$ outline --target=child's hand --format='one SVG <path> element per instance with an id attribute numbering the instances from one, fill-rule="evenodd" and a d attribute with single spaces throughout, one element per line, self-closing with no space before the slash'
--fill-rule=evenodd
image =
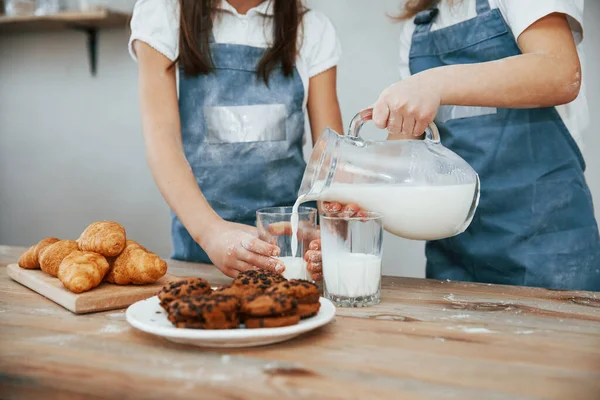
<path id="1" fill-rule="evenodd" d="M 312 275 L 313 280 L 318 281 L 323 279 L 323 269 L 321 249 L 321 239 L 315 239 L 310 242 L 308 251 L 306 252 L 304 257 L 307 262 L 307 268 Z M 355 217 L 366 217 L 367 215 L 365 211 L 360 209 L 360 207 L 356 204 L 352 203 L 345 205 L 335 202 L 324 202 L 320 205 L 323 212 L 328 215 L 338 215 L 350 218 Z"/>
<path id="2" fill-rule="evenodd" d="M 268 243 L 258 238 L 258 232 L 256 228 L 246 225 L 223 221 L 216 228 L 213 235 L 207 240 L 204 248 L 211 260 L 219 270 L 229 277 L 235 278 L 239 272 L 257 268 L 267 270 L 278 273 L 282 273 L 285 269 L 285 266 L 273 257 L 277 257 L 280 253 L 280 249 L 276 246 Z"/>
<path id="3" fill-rule="evenodd" d="M 305 254 L 304 258 L 307 263 L 307 269 L 311 273 L 313 281 L 319 281 L 323 279 L 322 263 L 321 246 L 321 239 L 316 239 L 311 242 L 309 246 L 309 250 Z"/>
<path id="4" fill-rule="evenodd" d="M 434 119 L 441 104 L 441 86 L 429 78 L 432 74 L 421 73 L 402 80 L 392 85 L 383 91 L 374 106 L 372 119 L 377 127 L 388 130 L 391 135 L 399 135 L 411 137 L 421 136 L 427 127 Z"/>
<path id="5" fill-rule="evenodd" d="M 344 205 L 340 203 L 334 202 L 322 202 L 321 208 L 325 214 L 334 215 L 338 215 L 350 218 L 355 217 L 363 217 L 367 216 L 366 211 L 362 210 L 357 204 L 351 203 Z"/>

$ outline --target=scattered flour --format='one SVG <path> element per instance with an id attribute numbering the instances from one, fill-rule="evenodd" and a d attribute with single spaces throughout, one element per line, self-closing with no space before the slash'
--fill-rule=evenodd
<path id="1" fill-rule="evenodd" d="M 464 327 L 463 332 L 470 333 L 496 333 L 486 328 L 465 328 Z"/>
<path id="2" fill-rule="evenodd" d="M 69 345 L 74 341 L 86 336 L 92 336 L 104 334 L 109 333 L 114 334 L 118 334 L 126 331 L 130 329 L 129 325 L 125 325 L 115 324 L 109 323 L 100 329 L 96 331 L 92 332 L 84 332 L 77 334 L 67 334 L 65 333 L 34 338 L 32 340 L 36 342 L 51 344 L 58 346 L 65 346 Z"/>
<path id="3" fill-rule="evenodd" d="M 108 324 L 102 328 L 98 331 L 96 332 L 101 334 L 104 333 L 120 333 L 126 331 L 130 329 L 129 326 L 120 325 L 116 324 Z"/>
<path id="4" fill-rule="evenodd" d="M 227 381 L 231 379 L 228 375 L 224 374 L 213 374 L 209 375 L 209 380 L 214 381 Z"/>
<path id="5" fill-rule="evenodd" d="M 60 346 L 65 346 L 79 337 L 79 335 L 73 334 L 57 334 L 59 335 L 45 336 L 41 337 L 32 339 L 33 341 L 43 343 L 52 344 Z"/>
<path id="6" fill-rule="evenodd" d="M 536 332 L 533 330 L 518 330 L 513 333 L 518 334 L 532 334 Z"/>
<path id="7" fill-rule="evenodd" d="M 458 315 L 454 315 L 450 316 L 450 318 L 455 319 L 466 319 L 471 317 L 467 314 L 456 314 Z"/>
<path id="8" fill-rule="evenodd" d="M 494 332 L 486 328 L 466 328 L 462 330 L 467 333 L 494 333 Z"/>
<path id="9" fill-rule="evenodd" d="M 453 330 L 458 330 L 465 333 L 482 334 L 489 334 L 498 333 L 495 331 L 493 331 L 486 328 L 480 327 L 472 327 L 463 325 L 459 325 L 457 326 L 449 327 L 446 329 Z"/>
<path id="10" fill-rule="evenodd" d="M 121 312 L 115 312 L 108 314 L 105 316 L 111 319 L 120 319 L 125 320 L 125 312 L 123 311 L 119 311 Z"/>

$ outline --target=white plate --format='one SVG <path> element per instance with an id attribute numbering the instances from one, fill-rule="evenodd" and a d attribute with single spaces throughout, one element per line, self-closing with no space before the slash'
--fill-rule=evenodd
<path id="1" fill-rule="evenodd" d="M 327 324 L 335 317 L 335 307 L 328 299 L 320 298 L 321 308 L 316 316 L 300 321 L 298 325 L 276 328 L 217 330 L 186 329 L 176 328 L 168 321 L 166 312 L 160 307 L 158 297 L 154 297 L 134 303 L 126 310 L 126 319 L 134 327 L 147 333 L 163 337 L 174 342 L 204 347 L 248 347 L 265 345 L 288 340 Z"/>

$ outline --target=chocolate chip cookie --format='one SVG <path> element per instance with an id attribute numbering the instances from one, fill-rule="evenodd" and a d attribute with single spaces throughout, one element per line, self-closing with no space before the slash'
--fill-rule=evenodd
<path id="1" fill-rule="evenodd" d="M 289 296 L 297 301 L 298 312 L 302 318 L 306 318 L 311 317 L 317 314 L 320 308 L 320 295 L 318 286 L 311 282 L 303 280 L 292 280 L 280 283 L 267 289 L 265 293 L 268 294 L 281 294 Z"/>
<path id="2" fill-rule="evenodd" d="M 241 272 L 238 276 L 233 283 L 247 286 L 258 289 L 260 291 L 264 291 L 270 287 L 282 282 L 287 281 L 282 275 L 263 270 L 248 270 L 250 271 Z"/>
<path id="3" fill-rule="evenodd" d="M 236 328 L 240 325 L 239 314 L 239 301 L 237 297 L 217 294 L 211 294 L 199 296 L 187 296 L 171 301 L 167 309 L 169 321 L 178 327 L 197 329 L 231 329 Z"/>
<path id="4" fill-rule="evenodd" d="M 188 278 L 174 282 L 173 282 L 163 287 L 158 294 L 159 299 L 162 307 L 166 310 L 169 303 L 178 298 L 186 296 L 197 296 L 211 293 L 212 290 L 208 282 L 201 278 Z"/>
<path id="5" fill-rule="evenodd" d="M 267 328 L 273 328 L 294 325 L 298 323 L 301 317 L 297 314 L 293 314 L 291 315 L 274 317 L 256 318 L 247 318 L 244 322 L 248 329 Z"/>
<path id="6" fill-rule="evenodd" d="M 297 309 L 297 304 L 296 300 L 285 294 L 258 294 L 242 300 L 240 308 L 242 318 L 246 327 L 250 329 L 263 328 L 270 328 L 286 326 L 297 324 L 300 319 Z"/>
<path id="7" fill-rule="evenodd" d="M 288 295 L 276 294 L 258 294 L 242 300 L 240 310 L 246 317 L 260 317 L 279 316 L 285 314 L 291 314 L 296 312 L 297 308 L 297 301 Z"/>
<path id="8" fill-rule="evenodd" d="M 260 289 L 246 285 L 235 283 L 237 284 L 232 284 L 216 289 L 213 293 L 215 294 L 230 295 L 235 297 L 241 300 L 256 294 L 261 293 Z"/>

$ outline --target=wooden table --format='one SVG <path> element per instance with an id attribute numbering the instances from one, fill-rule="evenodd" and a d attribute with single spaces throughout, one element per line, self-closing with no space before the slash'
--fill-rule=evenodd
<path id="1" fill-rule="evenodd" d="M 600 399 L 600 293 L 563 291 L 390 277 L 383 279 L 383 301 L 379 306 L 361 309 L 338 309 L 337 320 L 322 329 L 285 343 L 257 348 L 229 350 L 204 349 L 174 344 L 135 330 L 126 323 L 123 310 L 77 316 L 8 279 L 4 266 L 15 261 L 23 248 L 0 247 L 0 398 L 109 398 L 113 399 L 136 398 L 215 398 L 238 399 L 256 398 L 363 399 Z M 170 272 L 179 275 L 201 275 L 216 284 L 228 281 L 212 267 L 170 262 Z"/>

